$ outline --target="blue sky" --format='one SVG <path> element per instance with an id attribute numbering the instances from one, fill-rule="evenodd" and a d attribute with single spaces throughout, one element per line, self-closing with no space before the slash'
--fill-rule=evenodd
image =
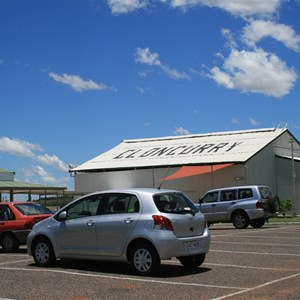
<path id="1" fill-rule="evenodd" d="M 76 166 L 115 146 L 125 139 L 129 139 L 276 127 L 280 125 L 287 126 L 296 138 L 300 139 L 299 97 L 300 93 L 299 73 L 300 69 L 300 0 L 292 0 L 82 0 L 0 0 L 0 96 L 1 102 L 0 167 L 16 172 L 16 180 L 63 186 L 73 189 L 74 183 L 68 172 L 70 165 Z"/>

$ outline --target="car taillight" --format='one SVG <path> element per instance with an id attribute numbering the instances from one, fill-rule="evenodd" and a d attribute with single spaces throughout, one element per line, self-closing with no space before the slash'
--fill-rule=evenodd
<path id="1" fill-rule="evenodd" d="M 263 206 L 263 202 L 260 200 L 256 202 L 256 208 L 265 208 Z"/>
<path id="2" fill-rule="evenodd" d="M 165 230 L 173 231 L 173 227 L 170 220 L 167 218 L 163 216 L 157 215 L 152 215 L 153 221 L 154 219 L 154 224 L 156 229 Z"/>

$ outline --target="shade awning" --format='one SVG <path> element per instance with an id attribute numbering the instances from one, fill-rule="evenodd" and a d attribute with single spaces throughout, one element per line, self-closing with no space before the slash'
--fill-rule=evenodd
<path id="1" fill-rule="evenodd" d="M 178 170 L 174 173 L 169 176 L 168 176 L 160 180 L 171 180 L 181 178 L 198 175 L 210 173 L 233 165 L 232 163 L 227 163 L 225 164 L 210 165 L 198 166 L 183 166 Z"/>

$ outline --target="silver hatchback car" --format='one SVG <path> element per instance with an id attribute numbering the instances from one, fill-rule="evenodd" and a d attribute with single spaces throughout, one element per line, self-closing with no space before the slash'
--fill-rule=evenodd
<path id="1" fill-rule="evenodd" d="M 33 256 L 35 263 L 39 266 L 51 266 L 59 258 L 123 261 L 130 263 L 135 274 L 142 275 L 152 275 L 157 271 L 162 260 L 176 257 L 185 267 L 194 268 L 199 266 L 203 263 L 210 246 L 210 234 L 206 222 L 205 216 L 200 212 L 186 195 L 179 191 L 152 189 L 126 189 L 122 190 L 112 190 L 93 193 L 77 199 L 66 206 L 49 218 L 35 225 L 27 238 L 28 253 Z"/>

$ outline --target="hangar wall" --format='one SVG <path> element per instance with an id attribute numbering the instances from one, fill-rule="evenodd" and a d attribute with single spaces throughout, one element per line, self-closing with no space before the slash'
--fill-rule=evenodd
<path id="1" fill-rule="evenodd" d="M 216 161 L 212 159 L 210 162 L 194 163 L 196 165 L 213 164 L 225 162 L 231 162 L 235 164 L 207 174 L 196 175 L 178 179 L 164 181 L 161 188 L 174 189 L 184 191 L 195 203 L 209 189 L 227 186 L 233 186 L 255 184 L 262 184 L 270 186 L 274 193 L 279 195 L 280 199 L 293 199 L 293 189 L 291 167 L 291 150 L 293 145 L 295 161 L 295 173 L 300 175 L 300 143 L 292 136 L 288 130 L 284 129 L 283 131 L 275 134 L 273 130 L 260 132 L 265 135 L 261 143 L 259 132 L 245 132 L 245 142 L 240 138 L 236 144 L 245 145 L 242 147 L 229 157 L 227 152 L 220 152 Z M 85 171 L 86 165 L 84 164 L 75 174 L 75 187 L 77 192 L 86 193 L 101 190 L 119 188 L 144 187 L 159 187 L 163 178 L 172 174 L 179 170 L 181 165 L 177 167 L 162 167 L 158 165 L 151 167 L 147 166 L 123 170 L 118 170 L 92 169 L 92 171 Z M 297 213 L 300 214 L 300 176 L 296 176 L 296 195 L 298 199 L 297 209 Z M 122 164 L 126 163 L 128 168 L 131 160 L 138 151 L 135 151 L 123 159 Z M 133 147 L 129 140 L 126 144 L 129 148 L 122 150 L 123 156 Z M 277 136 L 275 139 L 267 138 L 268 134 Z M 192 165 L 192 162 L 185 161 L 182 165 Z M 240 160 L 240 154 L 242 154 L 248 159 Z M 166 158 L 161 158 L 161 163 L 166 164 Z M 223 144 L 218 140 L 213 140 L 212 146 L 215 142 Z M 149 142 L 147 141 L 138 141 L 138 143 Z M 224 144 L 228 144 L 225 138 Z M 103 160 L 107 159 L 106 155 Z M 115 158 L 115 154 L 111 157 Z M 202 159 L 202 155 L 198 156 Z M 83 172 L 79 170 L 83 168 Z M 196 139 L 200 137 L 195 136 Z M 150 143 L 154 141 L 149 140 Z M 255 136 L 259 133 L 258 137 Z"/>
<path id="2" fill-rule="evenodd" d="M 169 175 L 180 169 L 178 168 L 164 168 L 142 169 L 119 171 L 104 172 L 82 173 L 76 174 L 75 181 L 76 190 L 85 193 L 99 190 L 119 188 L 142 187 L 159 187 L 163 178 L 168 174 Z M 191 197 L 191 199 L 195 202 L 209 189 L 233 185 L 240 185 L 245 184 L 245 168 L 243 164 L 239 165 L 238 164 L 216 171 L 212 173 L 193 176 L 173 180 L 163 181 L 161 188 L 181 190 Z"/>

